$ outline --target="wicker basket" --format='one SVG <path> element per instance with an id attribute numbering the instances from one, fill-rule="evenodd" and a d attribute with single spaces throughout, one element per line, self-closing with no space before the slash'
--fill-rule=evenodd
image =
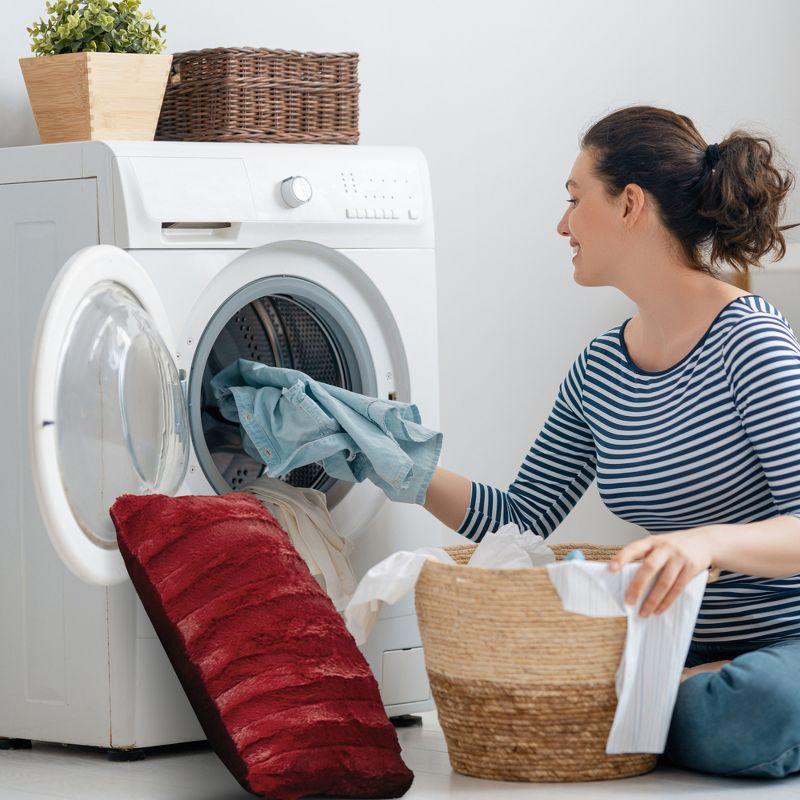
<path id="1" fill-rule="evenodd" d="M 210 48 L 174 54 L 155 139 L 170 140 L 265 142 L 300 142 L 356 144 L 358 140 L 358 53 L 309 53 L 259 48 Z"/>
<path id="2" fill-rule="evenodd" d="M 427 561 L 416 584 L 416 606 L 428 674 L 453 769 L 466 775 L 497 780 L 536 781 L 577 781 L 611 779 L 643 774 L 655 768 L 656 754 L 605 754 L 605 747 L 616 707 L 615 676 L 627 634 L 625 618 L 592 618 L 565 611 L 544 567 L 506 570 L 470 568 Z M 608 560 L 619 548 L 586 544 L 552 545 L 558 559 L 579 546 L 590 560 Z M 476 545 L 465 545 L 445 548 L 459 564 L 466 564 Z"/>

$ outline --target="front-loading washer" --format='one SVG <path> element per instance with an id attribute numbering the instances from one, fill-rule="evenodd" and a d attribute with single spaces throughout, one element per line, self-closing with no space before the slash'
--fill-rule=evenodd
<path id="1" fill-rule="evenodd" d="M 264 469 L 243 452 L 237 428 L 220 419 L 207 389 L 210 376 L 235 357 L 294 368 L 357 392 L 417 403 L 426 426 L 438 428 L 435 269 L 427 169 L 419 151 L 409 148 L 171 143 L 77 143 L 31 147 L 0 153 L 0 244 L 14 256 L 3 316 L 8 335 L 1 346 L 11 368 L 11 409 L 2 425 L 7 451 L 19 466 L 2 489 L 11 520 L 2 535 L 3 637 L 0 735 L 120 748 L 142 747 L 204 738 L 125 571 L 106 510 L 125 491 L 205 494 L 235 491 Z M 317 464 L 286 475 L 288 482 L 325 491 L 335 524 L 354 543 L 353 562 L 358 575 L 388 553 L 440 542 L 441 526 L 416 505 L 389 503 L 377 486 L 333 481 Z M 411 599 L 386 609 L 364 650 L 391 716 L 432 707 Z M 281 186 L 298 172 L 312 184 L 317 207 L 287 208 Z M 362 190 L 377 181 L 383 191 Z"/>

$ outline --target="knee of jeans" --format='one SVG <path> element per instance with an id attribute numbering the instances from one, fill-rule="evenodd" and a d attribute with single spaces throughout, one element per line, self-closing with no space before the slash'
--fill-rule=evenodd
<path id="1" fill-rule="evenodd" d="M 680 686 L 673 714 L 668 743 L 668 753 L 674 761 L 688 767 L 718 774 L 729 774 L 748 769 L 752 766 L 775 758 L 788 747 L 800 742 L 793 739 L 795 731 L 800 731 L 800 702 L 796 677 L 791 671 L 769 669 L 774 665 L 740 657 L 717 672 L 698 674 L 684 681 Z M 787 738 L 781 732 L 792 733 Z"/>
<path id="2" fill-rule="evenodd" d="M 793 670 L 785 670 L 765 659 L 763 653 L 756 657 L 752 652 L 739 657 L 716 672 L 705 674 L 706 679 L 702 694 L 693 698 L 703 706 L 704 715 L 709 722 L 733 728 L 741 736 L 755 735 L 781 727 L 797 730 L 800 725 L 800 694 L 797 689 L 797 678 Z M 702 676 L 694 676 L 688 683 Z"/>
<path id="3" fill-rule="evenodd" d="M 739 716 L 747 716 L 752 724 L 762 722 L 773 726 L 784 724 L 795 730 L 800 729 L 800 693 L 797 688 L 800 683 L 800 672 L 797 664 L 787 661 L 780 651 L 755 651 L 740 656 L 714 673 L 710 673 L 706 689 L 710 701 L 716 701 L 720 711 L 728 715 L 735 712 Z"/>

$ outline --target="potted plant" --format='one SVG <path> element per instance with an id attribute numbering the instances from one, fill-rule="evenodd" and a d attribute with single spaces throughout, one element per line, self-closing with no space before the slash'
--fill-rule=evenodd
<path id="1" fill-rule="evenodd" d="M 165 43 L 163 37 L 165 27 L 154 20 L 151 11 L 140 12 L 140 0 L 56 0 L 46 3 L 48 17 L 27 27 L 35 56 L 19 60 L 42 143 L 97 139 L 151 140 L 154 136 L 172 59 L 172 55 L 160 55 Z"/>

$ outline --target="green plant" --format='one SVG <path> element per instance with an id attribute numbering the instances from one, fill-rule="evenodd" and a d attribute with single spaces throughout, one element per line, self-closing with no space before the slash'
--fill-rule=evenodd
<path id="1" fill-rule="evenodd" d="M 160 53 L 166 43 L 163 37 L 166 27 L 155 21 L 151 11 L 139 11 L 141 0 L 55 0 L 45 4 L 49 18 L 33 23 L 27 30 L 31 37 L 31 50 L 38 56 L 84 51 L 101 52 Z"/>

